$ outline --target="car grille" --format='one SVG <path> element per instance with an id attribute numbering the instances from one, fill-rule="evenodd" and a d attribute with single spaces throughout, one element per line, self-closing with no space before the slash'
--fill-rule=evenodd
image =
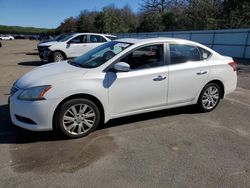
<path id="1" fill-rule="evenodd" d="M 39 46 L 38 49 L 39 53 L 40 53 L 48 49 L 48 47 L 46 46 Z"/>
<path id="2" fill-rule="evenodd" d="M 15 94 L 19 89 L 14 86 L 11 88 L 11 93 L 10 91 L 11 96 Z"/>

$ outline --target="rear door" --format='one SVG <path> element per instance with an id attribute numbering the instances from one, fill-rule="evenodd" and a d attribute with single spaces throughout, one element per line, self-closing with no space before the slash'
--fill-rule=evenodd
<path id="1" fill-rule="evenodd" d="M 189 44 L 169 43 L 169 48 L 168 52 L 170 60 L 169 71 L 169 81 L 168 104 L 170 105 L 175 104 L 179 104 L 192 101 L 199 93 L 202 88 L 206 82 L 208 78 L 209 72 L 209 68 L 206 59 L 209 58 L 209 54 L 205 55 L 202 52 L 199 47 Z"/>
<path id="2" fill-rule="evenodd" d="M 89 43 L 88 45 L 89 49 L 92 49 L 104 43 L 104 42 L 108 42 L 107 41 L 103 36 L 99 35 L 96 35 L 92 34 L 94 35 L 89 35 L 88 41 L 89 39 Z"/>

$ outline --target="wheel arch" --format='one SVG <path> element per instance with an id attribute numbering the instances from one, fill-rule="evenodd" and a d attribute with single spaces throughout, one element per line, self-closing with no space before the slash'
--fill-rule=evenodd
<path id="1" fill-rule="evenodd" d="M 54 50 L 50 52 L 49 55 L 49 59 L 51 62 L 53 54 L 57 52 L 63 53 L 61 54 L 63 55 L 65 59 L 67 59 L 67 55 L 65 54 L 66 53 L 61 50 Z"/>
<path id="2" fill-rule="evenodd" d="M 216 80 L 212 80 L 207 83 L 206 84 L 204 87 L 209 84 L 211 83 L 215 83 L 216 84 L 220 87 L 222 94 L 221 95 L 221 99 L 223 99 L 224 98 L 225 90 L 223 82 L 221 80 L 215 79 Z"/>
<path id="3" fill-rule="evenodd" d="M 53 129 L 57 129 L 58 128 L 57 125 L 57 118 L 58 112 L 60 108 L 62 105 L 63 104 L 68 101 L 73 99 L 82 98 L 90 100 L 95 103 L 100 110 L 101 118 L 100 120 L 101 124 L 105 122 L 105 114 L 104 107 L 100 100 L 96 97 L 92 95 L 88 94 L 80 93 L 76 94 L 74 94 L 69 96 L 65 98 L 59 103 L 54 111 L 53 116 L 53 120 L 52 125 Z"/>

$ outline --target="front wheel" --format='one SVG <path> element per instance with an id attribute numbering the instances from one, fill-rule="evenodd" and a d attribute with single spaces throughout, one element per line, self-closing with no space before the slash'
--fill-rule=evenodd
<path id="1" fill-rule="evenodd" d="M 60 52 L 54 52 L 52 55 L 51 61 L 54 62 L 59 62 L 65 60 L 65 59 L 64 55 Z"/>
<path id="2" fill-rule="evenodd" d="M 213 83 L 209 83 L 211 84 L 207 84 L 203 89 L 200 95 L 197 105 L 201 111 L 205 112 L 209 112 L 215 109 L 218 104 L 219 104 L 221 96 L 221 91 L 220 87 L 217 84 Z"/>
<path id="3" fill-rule="evenodd" d="M 57 119 L 59 129 L 60 129 L 63 134 L 71 138 L 77 138 L 81 137 L 86 136 L 91 132 L 99 125 L 100 121 L 100 112 L 97 106 L 91 101 L 87 99 L 73 99 L 69 101 L 68 101 L 62 105 L 58 113 L 58 121 Z"/>

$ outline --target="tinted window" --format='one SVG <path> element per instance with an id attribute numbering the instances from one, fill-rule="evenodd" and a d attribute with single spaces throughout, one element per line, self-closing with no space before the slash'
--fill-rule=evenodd
<path id="1" fill-rule="evenodd" d="M 198 47 L 200 51 L 201 57 L 201 59 L 205 60 L 203 59 L 207 59 L 211 56 L 211 52 L 208 51 L 200 47 Z"/>
<path id="2" fill-rule="evenodd" d="M 97 43 L 106 42 L 106 39 L 101 36 L 97 35 L 90 35 L 90 43 Z"/>
<path id="3" fill-rule="evenodd" d="M 85 35 L 80 35 L 78 36 L 77 36 L 69 41 L 72 43 L 86 43 L 87 41 L 87 36 Z"/>
<path id="4" fill-rule="evenodd" d="M 159 45 L 152 45 L 145 47 L 140 48 L 131 53 L 121 60 L 121 62 L 125 62 L 129 64 L 131 69 L 139 69 L 156 67 L 164 65 L 163 45 L 161 44 Z"/>
<path id="5" fill-rule="evenodd" d="M 197 47 L 195 46 L 179 44 L 171 44 L 169 45 L 170 49 L 171 64 L 175 64 L 182 63 L 189 61 L 199 61 L 201 60 L 200 53 Z"/>

